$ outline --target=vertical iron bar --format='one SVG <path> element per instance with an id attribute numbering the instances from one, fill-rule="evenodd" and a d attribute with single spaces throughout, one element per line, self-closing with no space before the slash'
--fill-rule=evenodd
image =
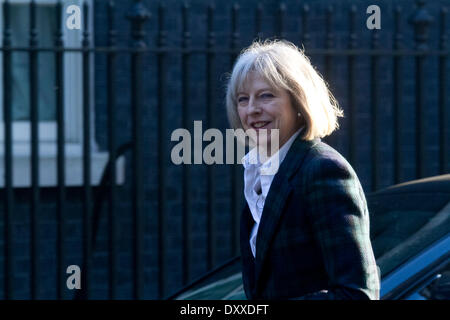
<path id="1" fill-rule="evenodd" d="M 424 177 L 424 167 L 425 163 L 424 154 L 424 120 L 423 118 L 425 114 L 424 111 L 425 104 L 424 79 L 425 75 L 424 64 L 424 56 L 417 56 L 416 61 L 416 75 L 417 79 L 416 98 L 416 144 L 417 148 L 416 155 L 416 178 L 418 179 Z"/>
<path id="2" fill-rule="evenodd" d="M 242 187 L 242 169 L 240 164 L 231 165 L 232 174 L 231 172 L 231 186 L 232 192 L 231 196 L 232 210 L 232 248 L 233 256 L 237 255 L 240 250 L 240 244 L 239 240 L 240 234 L 239 232 L 240 228 L 240 221 L 241 199 L 243 190 Z M 232 29 L 231 38 L 231 52 L 230 60 L 232 68 L 237 55 L 237 51 L 239 43 L 238 16 L 239 10 L 239 6 L 236 2 L 232 7 L 231 18 Z"/>
<path id="3" fill-rule="evenodd" d="M 109 204 L 109 264 L 109 300 L 117 299 L 117 287 L 118 283 L 117 270 L 117 261 L 118 255 L 117 248 L 118 228 L 117 224 L 116 207 L 117 198 L 116 191 L 116 167 L 115 163 L 116 158 L 115 119 L 115 106 L 116 104 L 115 95 L 116 90 L 115 81 L 116 54 L 113 50 L 107 53 L 107 86 L 108 130 L 108 146 L 111 163 L 110 169 Z M 113 0 L 109 0 L 107 5 L 108 15 L 108 44 L 109 48 L 114 50 L 116 45 L 116 33 L 114 19 L 114 13 L 115 5 Z"/>
<path id="4" fill-rule="evenodd" d="M 262 3 L 258 2 L 256 9 L 255 16 L 255 35 L 257 39 L 262 40 L 263 38 L 262 25 L 263 7 Z"/>
<path id="5" fill-rule="evenodd" d="M 214 92 L 215 88 L 214 75 L 213 77 L 214 55 L 213 51 L 215 43 L 215 35 L 213 29 L 213 13 L 214 8 L 212 4 L 208 5 L 207 22 L 207 41 L 206 74 L 207 79 L 206 83 L 207 87 L 206 89 L 207 93 L 206 100 L 208 128 L 214 128 L 215 120 L 214 114 L 215 112 L 215 96 Z M 208 269 L 212 269 L 215 265 L 216 249 L 216 234 L 215 230 L 216 222 L 214 209 L 215 199 L 214 166 L 208 164 L 207 171 L 207 190 L 208 208 L 207 212 L 208 214 L 207 218 L 208 224 Z"/>
<path id="6" fill-rule="evenodd" d="M 4 294 L 5 299 L 13 299 L 13 279 L 14 275 L 13 268 L 13 254 L 12 250 L 13 244 L 13 237 L 12 233 L 13 227 L 12 218 L 12 214 L 14 210 L 13 184 L 12 133 L 12 73 L 11 67 L 12 63 L 11 44 L 10 13 L 10 4 L 8 0 L 3 3 L 4 24 L 3 47 L 3 86 L 4 91 L 3 98 L 4 131 L 5 143 L 4 151 L 5 173 L 5 207 L 4 240 Z"/>
<path id="7" fill-rule="evenodd" d="M 417 8 L 410 22 L 414 25 L 415 31 L 416 50 L 420 53 L 416 58 L 415 66 L 417 79 L 416 96 L 416 144 L 417 148 L 416 153 L 416 178 L 421 178 L 424 176 L 426 163 L 425 154 L 425 136 L 426 132 L 425 127 L 425 105 L 426 101 L 425 90 L 425 55 L 428 48 L 427 39 L 428 41 L 428 28 L 433 19 L 428 13 L 424 7 L 426 1 L 422 0 L 417 1 Z"/>
<path id="8" fill-rule="evenodd" d="M 38 148 L 39 134 L 39 122 L 38 83 L 38 58 L 36 48 L 38 44 L 37 38 L 36 19 L 36 5 L 35 0 L 32 0 L 29 7 L 30 30 L 29 39 L 30 50 L 29 53 L 30 99 L 31 140 L 31 185 L 32 191 L 30 224 L 31 244 L 30 242 L 31 262 L 30 284 L 31 300 L 38 299 L 39 289 L 39 236 L 39 221 L 38 217 L 39 211 L 39 152 Z"/>
<path id="9" fill-rule="evenodd" d="M 349 142 L 348 151 L 348 158 L 350 163 L 354 166 L 356 166 L 356 159 L 355 146 L 357 145 L 356 134 L 357 127 L 356 114 L 357 110 L 356 103 L 355 77 L 356 73 L 356 68 L 355 64 L 356 58 L 352 52 L 348 57 L 348 66 L 349 70 L 348 75 L 348 110 L 347 114 L 348 122 L 347 121 L 348 127 Z M 356 17 L 357 9 L 355 5 L 352 5 L 350 9 L 350 31 L 349 48 L 351 51 L 356 49 L 357 44 L 356 23 Z"/>
<path id="10" fill-rule="evenodd" d="M 158 74 L 157 88 L 158 96 L 158 120 L 159 128 L 158 151 L 158 206 L 158 221 L 159 225 L 158 236 L 158 252 L 159 274 L 159 298 L 162 298 L 165 294 L 166 276 L 165 247 L 166 223 L 165 217 L 166 205 L 165 201 L 166 197 L 165 183 L 166 175 L 166 164 L 165 160 L 166 150 L 165 144 L 166 130 L 166 122 L 163 107 L 165 103 L 164 90 L 164 86 L 166 82 L 166 78 L 164 52 L 162 50 L 157 54 Z M 166 31 L 163 30 L 164 26 L 164 14 L 165 8 L 162 3 L 159 3 L 158 8 L 158 48 L 163 49 L 166 45 Z"/>
<path id="11" fill-rule="evenodd" d="M 62 14 L 63 6 L 61 0 L 56 3 L 56 14 L 57 28 L 55 36 L 55 82 L 56 104 L 57 130 L 57 206 L 57 221 L 58 225 L 57 236 L 57 284 L 57 299 L 63 299 L 66 286 L 66 274 L 64 269 L 65 255 L 64 245 L 65 235 L 65 130 L 64 119 L 65 115 L 64 108 L 64 85 L 63 81 L 64 77 L 63 56 L 63 45 Z"/>
<path id="12" fill-rule="evenodd" d="M 82 46 L 84 50 L 82 55 L 83 59 L 83 137 L 83 214 L 83 255 L 84 267 L 83 274 L 84 284 L 85 299 L 89 299 L 91 256 L 91 238 L 92 234 L 91 225 L 91 204 L 92 200 L 91 185 L 91 165 L 90 161 L 91 157 L 91 150 L 90 146 L 91 140 L 91 131 L 90 124 L 91 120 L 90 113 L 90 79 L 89 75 L 90 71 L 90 54 L 88 50 L 90 45 L 89 37 L 88 10 L 88 6 L 86 2 L 83 5 L 83 11 L 84 21 Z"/>
<path id="13" fill-rule="evenodd" d="M 306 50 L 309 46 L 310 42 L 310 38 L 308 24 L 309 7 L 306 3 L 302 6 L 301 13 L 301 17 L 302 33 L 302 37 L 301 41 L 304 49 Z"/>
<path id="14" fill-rule="evenodd" d="M 372 141 L 371 146 L 371 161 L 372 165 L 371 178 L 371 185 L 372 191 L 378 190 L 379 185 L 379 161 L 378 157 L 380 145 L 379 141 L 378 132 L 378 119 L 379 97 L 378 95 L 380 91 L 379 88 L 379 57 L 375 55 L 371 57 L 371 94 L 371 137 Z M 372 32 L 372 49 L 376 51 L 379 47 L 379 31 L 375 28 Z M 352 146 L 353 149 L 356 146 Z"/>
<path id="15" fill-rule="evenodd" d="M 449 147 L 450 143 L 446 129 L 448 130 L 449 117 L 448 104 L 447 105 L 448 97 L 446 89 L 448 87 L 447 64 L 448 54 L 446 55 L 442 54 L 439 59 L 439 84 L 440 82 L 439 90 L 439 117 L 440 121 L 439 128 L 440 143 L 439 150 L 440 150 L 439 163 L 440 174 L 448 173 L 450 171 L 449 162 L 450 162 L 449 155 Z M 444 51 L 448 50 L 448 42 L 447 25 L 446 21 L 448 12 L 448 8 L 445 7 L 441 9 L 441 29 L 440 50 Z"/>
<path id="16" fill-rule="evenodd" d="M 329 52 L 333 49 L 334 45 L 333 23 L 333 19 L 334 9 L 332 5 L 328 5 L 326 13 L 326 43 L 325 45 L 328 52 L 325 56 L 325 80 L 330 88 L 330 81 L 332 74 L 332 54 Z M 327 143 L 335 147 L 335 135 L 330 135 L 324 139 Z"/>
<path id="17" fill-rule="evenodd" d="M 401 179 L 401 165 L 403 160 L 402 158 L 401 130 L 402 95 L 403 86 L 402 75 L 401 59 L 399 55 L 395 55 L 393 63 L 393 73 L 394 71 L 393 80 L 393 88 L 394 106 L 393 110 L 394 134 L 393 141 L 394 169 L 394 184 L 400 183 Z M 395 9 L 394 18 L 395 22 L 394 31 L 394 50 L 397 51 L 403 48 L 401 43 L 403 38 L 401 32 L 400 25 L 401 27 L 401 9 L 398 5 Z"/>
<path id="18" fill-rule="evenodd" d="M 329 5 L 327 8 L 326 15 L 326 49 L 328 50 L 332 50 L 334 46 L 333 20 L 334 9 L 333 5 Z M 328 78 L 330 76 L 332 69 L 332 63 L 331 54 L 327 53 L 325 57 L 325 72 Z"/>
<path id="19" fill-rule="evenodd" d="M 186 165 L 182 166 L 183 174 L 182 184 L 183 192 L 182 226 L 183 230 L 183 285 L 186 285 L 191 278 L 191 262 L 192 248 L 191 225 L 191 204 L 190 181 L 191 181 L 190 166 Z M 187 129 L 190 125 L 189 98 L 189 76 L 190 72 L 189 65 L 189 59 L 190 55 L 188 51 L 191 45 L 191 34 L 189 30 L 188 18 L 189 16 L 189 5 L 184 2 L 182 12 L 182 32 L 184 53 L 182 55 L 182 127 Z"/>
<path id="20" fill-rule="evenodd" d="M 128 17 L 132 22 L 133 52 L 131 56 L 131 74 L 132 78 L 131 87 L 132 123 L 133 175 L 133 181 L 132 188 L 133 202 L 134 224 L 133 228 L 135 237 L 134 240 L 134 299 L 142 299 L 144 292 L 143 244 L 143 236 L 145 220 L 143 214 L 143 184 L 142 145 L 142 109 L 143 103 L 142 98 L 142 81 L 143 55 L 142 50 L 146 48 L 145 40 L 144 22 L 149 19 L 149 15 L 141 0 L 135 0 L 132 12 Z"/>
<path id="21" fill-rule="evenodd" d="M 276 31 L 277 29 L 277 35 L 278 35 L 280 39 L 284 39 L 286 36 L 285 31 L 285 27 L 284 23 L 286 19 L 286 7 L 285 3 L 281 2 L 278 8 L 277 22 L 277 26 Z"/>

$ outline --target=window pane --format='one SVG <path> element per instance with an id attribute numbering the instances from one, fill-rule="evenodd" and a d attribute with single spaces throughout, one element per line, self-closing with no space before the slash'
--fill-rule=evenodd
<path id="1" fill-rule="evenodd" d="M 450 300 L 450 262 L 440 270 L 438 272 L 441 276 L 441 277 L 432 282 L 432 283 L 420 292 L 420 294 L 428 299 L 433 300 Z"/>
<path id="2" fill-rule="evenodd" d="M 422 187 L 418 183 L 416 191 L 402 192 L 385 192 L 368 195 L 367 199 L 371 220 L 370 228 L 373 250 L 383 277 L 414 256 L 418 254 L 428 246 L 442 238 L 448 233 L 449 221 L 446 217 L 446 212 L 441 210 L 449 203 L 449 198 L 447 193 L 420 191 Z"/>
<path id="3" fill-rule="evenodd" d="M 12 94 L 13 120 L 29 120 L 30 116 L 30 103 L 29 96 L 30 92 L 29 71 L 29 60 L 28 53 L 24 52 L 14 52 L 12 65 L 13 73 Z M 54 54 L 51 52 L 41 52 L 38 56 L 38 85 L 39 107 L 39 119 L 42 121 L 52 121 L 56 119 L 55 104 L 54 77 Z M 11 5 L 11 20 L 12 42 L 13 46 L 29 46 L 29 5 Z M 53 42 L 56 26 L 55 7 L 47 5 L 38 5 L 36 12 L 38 39 L 38 45 L 46 47 L 53 46 Z"/>

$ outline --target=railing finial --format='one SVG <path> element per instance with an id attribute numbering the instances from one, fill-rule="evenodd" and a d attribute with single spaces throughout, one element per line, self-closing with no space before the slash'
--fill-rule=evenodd
<path id="1" fill-rule="evenodd" d="M 417 8 L 411 17 L 409 21 L 414 27 L 416 46 L 417 50 L 423 50 L 427 49 L 428 45 L 427 44 L 429 29 L 430 24 L 434 21 L 433 17 L 431 16 L 426 8 L 424 8 L 426 1 L 424 0 L 416 0 Z"/>
<path id="2" fill-rule="evenodd" d="M 152 16 L 142 2 L 142 0 L 134 0 L 134 3 L 126 17 L 132 24 L 132 28 L 133 46 L 138 47 L 145 47 L 144 36 L 145 38 L 144 23 Z"/>

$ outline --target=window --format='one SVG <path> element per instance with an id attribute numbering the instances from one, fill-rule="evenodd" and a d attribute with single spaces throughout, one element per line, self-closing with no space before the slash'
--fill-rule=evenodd
<path id="1" fill-rule="evenodd" d="M 13 148 L 14 166 L 13 183 L 15 187 L 25 187 L 30 186 L 30 137 L 30 109 L 29 92 L 30 88 L 29 75 L 29 56 L 27 52 L 13 51 L 12 56 L 12 107 L 13 129 Z M 65 132 L 66 140 L 66 185 L 82 185 L 82 101 L 83 93 L 82 55 L 78 52 L 65 52 L 63 61 L 64 77 Z M 54 52 L 39 52 L 38 59 L 39 124 L 40 186 L 56 186 L 56 145 L 57 137 L 56 114 L 56 99 L 54 90 L 55 72 L 55 57 Z M 53 47 L 57 25 L 56 16 L 56 0 L 36 0 L 36 22 L 39 47 Z M 29 10 L 30 0 L 10 0 L 11 42 L 14 47 L 29 47 Z M 82 7 L 83 0 L 63 1 L 62 11 L 62 19 L 64 46 L 69 47 L 81 47 L 83 30 L 68 30 L 65 23 L 68 16 L 66 12 L 67 7 L 74 4 Z M 91 138 L 92 154 L 92 183 L 97 184 L 100 180 L 100 176 L 106 164 L 108 154 L 97 150 L 93 134 Z M 3 101 L 3 79 L 0 78 L 0 143 L 4 144 Z M 3 4 L 4 0 L 0 0 L 0 45 L 3 45 L 3 29 L 4 25 Z M 93 0 L 88 0 L 89 12 L 90 39 L 93 39 Z M 0 74 L 3 74 L 3 55 L 0 55 Z M 3 174 L 0 174 L 0 186 L 4 185 Z M 94 85 L 93 72 L 91 72 L 91 85 Z M 95 99 L 91 93 L 91 107 Z M 94 119 L 94 113 L 91 109 L 91 118 Z M 95 58 L 91 56 L 91 66 Z M 91 124 L 91 133 L 95 132 Z M 0 170 L 4 170 L 2 161 Z M 3 159 L 3 148 L 0 155 Z M 93 87 L 90 92 L 94 93 Z"/>
<path id="2" fill-rule="evenodd" d="M 433 278 L 433 281 L 418 293 L 416 294 L 427 300 L 450 300 L 450 261 L 448 261 L 447 264 L 440 268 Z"/>

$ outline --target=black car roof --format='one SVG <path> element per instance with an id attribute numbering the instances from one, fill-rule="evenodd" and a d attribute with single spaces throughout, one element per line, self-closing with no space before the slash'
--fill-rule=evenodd
<path id="1" fill-rule="evenodd" d="M 406 182 L 398 184 L 388 187 L 376 192 L 370 194 L 369 197 L 379 196 L 380 195 L 386 194 L 405 193 L 403 192 L 413 193 L 417 192 L 424 193 L 434 192 L 445 193 L 450 194 L 450 174 L 446 174 Z"/>
<path id="2" fill-rule="evenodd" d="M 443 237 L 450 232 L 450 174 L 432 177 L 399 184 L 368 195 L 367 199 L 371 221 L 371 239 L 377 263 L 380 267 L 382 276 L 384 276 L 409 259 L 416 255 L 430 245 Z"/>

